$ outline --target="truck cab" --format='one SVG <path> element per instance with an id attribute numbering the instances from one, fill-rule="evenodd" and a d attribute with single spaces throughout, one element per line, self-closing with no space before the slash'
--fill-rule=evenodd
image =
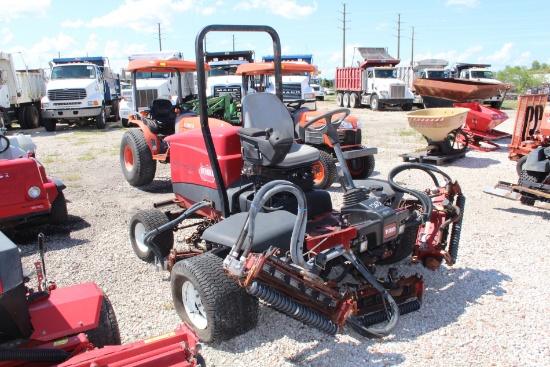
<path id="1" fill-rule="evenodd" d="M 368 67 L 363 71 L 362 76 L 364 80 L 363 84 L 365 88 L 362 98 L 362 103 L 372 105 L 373 99 L 377 99 L 381 106 L 404 106 L 404 110 L 411 110 L 413 101 L 413 95 L 408 89 L 405 83 L 397 78 L 397 69 L 392 66 L 380 66 L 378 67 Z"/>
<path id="2" fill-rule="evenodd" d="M 218 97 L 231 94 L 235 102 L 240 102 L 241 98 L 245 94 L 242 85 L 242 81 L 240 76 L 235 75 L 238 66 L 244 64 L 249 63 L 254 61 L 254 51 L 247 51 L 205 52 L 205 62 L 209 65 L 211 69 L 208 73 L 206 96 Z"/>
<path id="3" fill-rule="evenodd" d="M 492 66 L 489 64 L 478 64 L 458 63 L 455 67 L 455 74 L 457 78 L 462 79 L 478 81 L 497 84 L 501 84 L 501 82 L 495 79 L 494 73 L 489 68 Z M 483 104 L 490 104 L 492 108 L 500 109 L 502 105 L 504 98 L 505 91 L 501 90 L 499 95 L 494 96 L 488 99 L 484 100 Z"/>

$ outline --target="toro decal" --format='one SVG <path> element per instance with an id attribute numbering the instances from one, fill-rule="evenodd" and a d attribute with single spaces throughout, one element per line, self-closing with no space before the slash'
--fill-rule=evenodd
<path id="1" fill-rule="evenodd" d="M 397 233 L 397 226 L 395 222 L 394 223 L 384 226 L 384 232 L 383 236 L 385 240 L 386 239 L 395 236 Z"/>
<path id="2" fill-rule="evenodd" d="M 199 170 L 199 174 L 202 180 L 206 182 L 213 183 L 215 181 L 212 169 L 210 165 L 204 165 L 204 167 L 201 163 Z"/>

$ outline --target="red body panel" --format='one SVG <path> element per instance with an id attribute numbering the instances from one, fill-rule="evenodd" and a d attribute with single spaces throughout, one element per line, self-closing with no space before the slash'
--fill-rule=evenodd
<path id="1" fill-rule="evenodd" d="M 8 220 L 12 217 L 17 217 L 41 213 L 45 214 L 49 213 L 50 208 L 58 193 L 55 183 L 47 177 L 43 166 L 38 163 L 34 158 L 19 158 L 11 160 L 0 160 L 0 196 L 2 199 L 0 202 L 0 221 Z M 28 194 L 28 189 L 33 186 L 37 186 L 41 189 L 41 193 L 39 197 L 35 199 L 31 198 Z"/>
<path id="2" fill-rule="evenodd" d="M 476 102 L 470 102 L 468 103 L 455 103 L 454 107 L 462 107 L 469 108 L 470 110 L 467 115 L 466 124 L 470 130 L 490 133 L 492 129 L 508 119 L 508 115 L 502 111 L 488 107 L 483 106 Z"/>
<path id="3" fill-rule="evenodd" d="M 346 67 L 344 68 L 337 68 L 336 71 L 335 82 L 335 86 L 336 90 L 354 91 L 361 92 L 362 90 L 362 69 L 358 67 Z"/>
<path id="4" fill-rule="evenodd" d="M 201 129 L 196 129 L 185 132 L 169 136 L 165 140 L 170 143 L 170 154 L 172 181 L 174 183 L 188 183 L 216 189 L 211 165 L 206 149 Z M 225 127 L 211 127 L 210 129 L 220 167 L 225 185 L 228 186 L 241 178 L 241 172 L 243 164 L 240 140 L 237 134 L 240 127 L 230 126 Z"/>
<path id="5" fill-rule="evenodd" d="M 74 286 L 61 288 L 52 290 L 49 298 L 39 300 L 33 303 L 29 304 L 29 310 L 34 331 L 30 338 L 35 340 L 44 341 L 49 341 L 59 338 L 93 329 L 98 325 L 103 295 L 96 284 L 91 282 Z"/>

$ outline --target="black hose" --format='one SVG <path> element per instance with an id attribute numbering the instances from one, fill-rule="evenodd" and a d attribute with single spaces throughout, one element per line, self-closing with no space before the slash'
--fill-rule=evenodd
<path id="1" fill-rule="evenodd" d="M 6 137 L 4 135 L 0 135 L 0 138 L 6 141 L 7 144 L 5 148 L 0 151 L 0 155 L 1 154 L 8 150 L 10 146 L 10 140 Z"/>
<path id="2" fill-rule="evenodd" d="M 0 348 L 0 361 L 22 361 L 45 362 L 60 362 L 64 361 L 69 357 L 69 353 L 61 349 L 32 348 Z"/>
<path id="3" fill-rule="evenodd" d="M 457 221 L 453 223 L 452 228 L 450 240 L 449 253 L 452 261 L 454 265 L 457 259 L 459 246 L 460 237 L 461 233 L 463 216 L 464 216 L 464 211 L 466 200 L 465 195 L 458 195 L 456 201 L 456 205 L 460 208 L 461 216 Z"/>
<path id="4" fill-rule="evenodd" d="M 407 193 L 417 198 L 421 203 L 423 207 L 423 211 L 422 216 L 424 221 L 429 221 L 431 214 L 433 210 L 433 204 L 430 198 L 423 192 L 403 187 L 395 183 L 394 180 L 395 176 L 400 173 L 407 170 L 411 170 L 415 169 L 423 171 L 429 174 L 437 185 L 437 179 L 431 171 L 434 171 L 438 173 L 443 173 L 443 172 L 430 165 L 412 163 L 409 164 L 404 164 L 397 166 L 390 171 L 388 175 L 388 182 L 391 188 L 396 191 L 400 192 Z"/>
<path id="5" fill-rule="evenodd" d="M 310 308 L 300 304 L 286 296 L 276 291 L 267 285 L 261 284 L 254 280 L 247 290 L 250 294 L 269 304 L 276 309 L 308 325 L 315 327 L 328 334 L 333 335 L 338 331 L 339 326 L 314 310 Z"/>

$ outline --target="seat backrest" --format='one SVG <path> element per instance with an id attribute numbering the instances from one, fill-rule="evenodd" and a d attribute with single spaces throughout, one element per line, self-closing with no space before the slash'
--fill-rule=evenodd
<path id="1" fill-rule="evenodd" d="M 271 128 L 275 131 L 287 131 L 292 136 L 294 136 L 294 123 L 287 108 L 276 95 L 269 93 L 255 93 L 246 95 L 242 101 L 242 119 L 244 128 L 256 128 L 263 129 Z"/>
<path id="2" fill-rule="evenodd" d="M 176 117 L 171 115 L 170 111 L 173 106 L 170 100 L 164 99 L 156 99 L 152 101 L 151 112 L 153 119 L 158 120 L 163 120 L 172 118 Z"/>

